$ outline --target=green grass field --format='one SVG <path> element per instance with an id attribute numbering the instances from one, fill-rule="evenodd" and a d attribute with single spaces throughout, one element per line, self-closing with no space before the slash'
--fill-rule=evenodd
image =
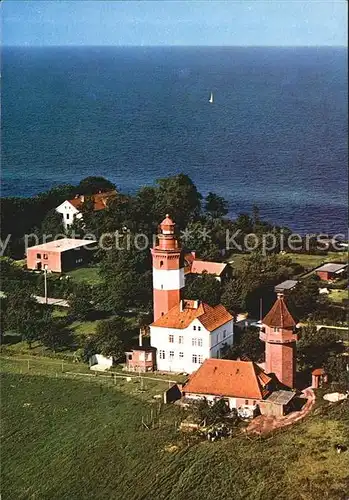
<path id="1" fill-rule="evenodd" d="M 285 256 L 291 258 L 293 262 L 298 264 L 302 266 L 305 270 L 312 269 L 319 266 L 323 263 L 328 262 L 346 262 L 348 258 L 347 252 L 329 252 L 325 255 L 316 255 L 296 253 L 286 253 Z M 232 266 L 234 268 L 238 270 L 240 268 L 241 264 L 248 254 L 242 254 L 236 253 L 229 256 L 227 260 Z"/>
<path id="2" fill-rule="evenodd" d="M 75 282 L 83 282 L 91 285 L 95 285 L 101 283 L 102 281 L 101 277 L 99 275 L 99 268 L 97 267 L 81 267 L 83 268 L 78 268 L 67 273 Z"/>
<path id="3" fill-rule="evenodd" d="M 287 500 L 344 499 L 349 489 L 349 451 L 338 455 L 333 448 L 336 443 L 349 445 L 348 407 L 343 405 L 330 409 L 326 415 L 322 406 L 303 422 L 282 432 L 263 438 L 247 438 L 243 435 L 215 443 L 201 442 L 192 444 L 177 430 L 181 415 L 180 410 L 172 405 L 162 406 L 152 397 L 167 388 L 166 383 L 146 380 L 146 389 L 142 392 L 136 381 L 127 382 L 121 379 L 114 386 L 111 382 L 101 383 L 100 377 L 90 378 L 88 382 L 82 378 L 73 379 L 55 374 L 54 362 L 44 375 L 38 375 L 39 369 L 45 371 L 44 363 L 30 369 L 28 373 L 18 373 L 21 363 L 3 359 L 2 390 L 2 500 L 46 499 L 57 500 L 113 499 L 118 500 L 205 500 L 246 499 L 257 500 L 282 499 Z M 148 430 L 141 423 L 143 417 L 148 424 L 152 408 L 154 416 L 160 410 L 155 427 Z M 346 414 L 341 414 L 346 407 Z"/>
<path id="4" fill-rule="evenodd" d="M 328 296 L 329 300 L 333 302 L 341 304 L 344 299 L 348 299 L 348 290 L 334 289 L 332 289 L 330 294 Z"/>

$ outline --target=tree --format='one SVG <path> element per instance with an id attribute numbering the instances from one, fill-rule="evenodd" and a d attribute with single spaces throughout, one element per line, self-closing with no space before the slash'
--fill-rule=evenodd
<path id="1" fill-rule="evenodd" d="M 71 316 L 79 320 L 85 320 L 90 314 L 93 308 L 91 301 L 91 291 L 88 286 L 84 286 L 80 283 L 79 289 L 74 291 L 70 296 L 68 301 L 69 303 Z"/>
<path id="2" fill-rule="evenodd" d="M 338 383 L 340 389 L 345 391 L 349 391 L 349 363 L 348 356 L 338 355 L 336 356 L 330 356 L 325 364 L 325 368 L 327 372 L 330 376 L 332 381 Z"/>
<path id="3" fill-rule="evenodd" d="M 224 306 L 234 315 L 245 310 L 246 303 L 245 301 L 246 297 L 243 295 L 244 285 L 241 279 L 238 278 L 234 279 L 230 279 L 224 284 L 221 297 L 221 301 Z"/>
<path id="4" fill-rule="evenodd" d="M 92 341 L 95 353 L 99 353 L 107 357 L 112 356 L 117 359 L 120 359 L 124 354 L 124 340 L 127 339 L 127 335 L 129 331 L 129 328 L 124 318 L 118 317 L 111 318 L 113 319 L 99 321 L 97 325 L 96 332 L 92 339 L 89 340 Z"/>
<path id="5" fill-rule="evenodd" d="M 52 235 L 50 239 L 55 239 L 57 235 L 64 235 L 65 231 L 63 224 L 62 214 L 59 214 L 55 209 L 51 209 L 46 215 L 42 223 L 41 228 L 42 235 Z"/>
<path id="6" fill-rule="evenodd" d="M 305 371 L 325 366 L 324 365 L 328 362 L 329 358 L 343 352 L 343 344 L 339 340 L 339 335 L 331 331 L 323 329 L 318 331 L 315 325 L 310 324 L 301 328 L 299 336 L 300 338 L 297 344 L 297 358 L 300 368 Z"/>
<path id="7" fill-rule="evenodd" d="M 306 320 L 310 314 L 316 310 L 319 297 L 318 278 L 311 278 L 306 279 L 302 280 L 294 289 L 289 292 L 288 297 L 288 303 L 293 313 L 297 318 Z"/>
<path id="8" fill-rule="evenodd" d="M 189 250 L 194 250 L 201 259 L 214 261 L 220 258 L 221 254 L 219 246 L 216 241 L 213 241 L 212 234 L 212 228 L 202 220 L 196 220 L 188 223 L 183 234 L 182 241 L 183 239 L 183 245 Z"/>
<path id="9" fill-rule="evenodd" d="M 205 422 L 205 425 L 211 425 L 221 421 L 230 411 L 229 407 L 227 403 L 224 399 L 219 399 L 211 404 L 207 400 L 205 397 L 197 402 L 194 406 L 194 410 L 199 420 Z"/>
<path id="10" fill-rule="evenodd" d="M 116 189 L 116 186 L 110 181 L 101 176 L 90 176 L 81 180 L 77 187 L 79 194 L 90 195 L 95 194 L 99 192 L 105 192 Z"/>
<path id="11" fill-rule="evenodd" d="M 67 331 L 65 322 L 63 320 L 57 319 L 51 317 L 42 321 L 40 327 L 40 339 L 43 345 L 49 348 L 55 353 L 59 347 L 65 344 L 67 339 L 67 334 L 69 338 L 71 333 Z"/>
<path id="12" fill-rule="evenodd" d="M 224 353 L 224 359 L 239 359 L 237 358 L 247 359 L 256 362 L 261 362 L 264 356 L 265 348 L 264 344 L 259 338 L 259 331 L 257 328 L 251 327 L 244 329 L 240 329 L 235 326 L 234 333 L 234 344 L 227 349 Z"/>
<path id="13" fill-rule="evenodd" d="M 20 289 L 7 294 L 6 308 L 2 319 L 7 330 L 15 331 L 21 335 L 23 340 L 28 340 L 29 344 L 34 340 L 36 340 L 39 336 L 41 325 L 41 321 L 46 317 L 47 313 L 44 306 L 40 305 L 32 295 L 30 292 L 25 289 Z"/>
<path id="14" fill-rule="evenodd" d="M 215 276 L 211 275 L 205 272 L 201 275 L 189 275 L 186 280 L 185 295 L 186 299 L 199 300 L 208 304 L 211 306 L 214 306 L 220 303 L 221 291 L 221 285 Z"/>
<path id="15" fill-rule="evenodd" d="M 196 187 L 190 178 L 186 175 L 182 173 L 175 176 L 157 180 L 156 192 L 155 211 L 160 222 L 167 212 L 176 223 L 178 228 L 183 229 L 190 220 L 198 216 L 200 212 L 202 195 L 198 192 Z"/>
<path id="16" fill-rule="evenodd" d="M 224 198 L 217 195 L 211 192 L 209 192 L 205 199 L 205 208 L 206 212 L 214 218 L 224 217 L 228 212 L 228 202 Z"/>

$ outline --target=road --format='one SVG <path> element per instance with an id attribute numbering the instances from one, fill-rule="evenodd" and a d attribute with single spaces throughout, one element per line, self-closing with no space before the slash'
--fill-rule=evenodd
<path id="1" fill-rule="evenodd" d="M 47 298 L 47 304 L 50 305 L 58 306 L 63 307 L 69 307 L 68 301 L 64 299 L 58 298 Z M 44 304 L 46 303 L 45 298 L 46 297 L 38 296 L 34 296 L 38 303 L 39 302 L 40 304 Z"/>

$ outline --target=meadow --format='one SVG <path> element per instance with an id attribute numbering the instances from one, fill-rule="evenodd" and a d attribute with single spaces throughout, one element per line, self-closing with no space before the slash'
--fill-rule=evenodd
<path id="1" fill-rule="evenodd" d="M 164 382 L 148 380 L 142 386 L 134 379 L 128 382 L 124 379 L 106 381 L 98 377 L 85 378 L 60 373 L 54 363 L 33 365 L 26 373 L 22 363 L 4 359 L 2 363 L 2 418 L 2 500 L 55 499 L 83 500 L 87 499 L 144 500 L 249 499 L 254 500 L 283 499 L 292 500 L 335 499 L 344 500 L 349 489 L 349 451 L 338 455 L 333 448 L 336 443 L 349 444 L 349 414 L 348 403 L 332 406 L 322 404 L 303 422 L 281 432 L 261 438 L 242 435 L 215 443 L 191 441 L 177 430 L 184 411 L 173 405 L 163 405 L 154 396 L 162 393 L 168 385 Z M 150 415 L 156 415 L 153 429 L 150 424 Z M 148 430 L 142 423 L 142 418 L 150 425 Z"/>

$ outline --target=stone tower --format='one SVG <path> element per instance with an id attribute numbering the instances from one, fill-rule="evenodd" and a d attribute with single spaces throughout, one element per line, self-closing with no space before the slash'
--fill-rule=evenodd
<path id="1" fill-rule="evenodd" d="M 290 313 L 284 300 L 283 294 L 278 294 L 277 299 L 272 308 L 262 321 L 263 327 L 260 333 L 260 339 L 265 342 L 265 355 L 266 361 L 265 366 L 265 370 L 268 374 L 273 373 L 282 384 L 292 389 L 295 385 L 296 363 L 296 347 L 297 335 L 295 332 L 296 322 Z"/>
<path id="2" fill-rule="evenodd" d="M 170 218 L 168 214 L 160 225 L 160 232 L 158 235 L 158 244 L 151 250 L 153 263 L 153 296 L 154 322 L 181 301 L 181 291 L 184 286 L 184 261 L 181 249 L 175 234 L 175 224 Z"/>

